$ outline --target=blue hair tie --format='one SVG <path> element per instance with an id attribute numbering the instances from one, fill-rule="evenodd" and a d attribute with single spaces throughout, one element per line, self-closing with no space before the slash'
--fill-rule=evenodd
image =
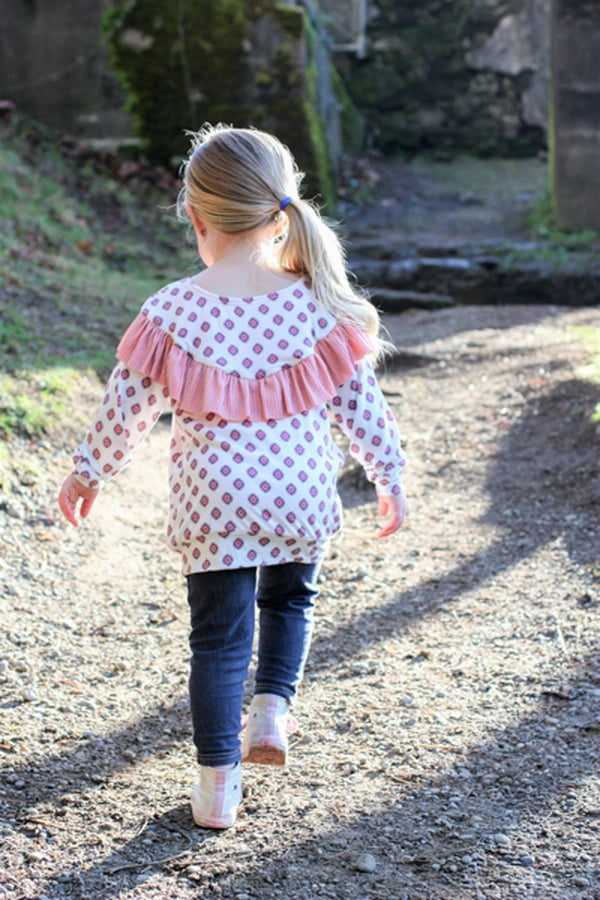
<path id="1" fill-rule="evenodd" d="M 285 196 L 281 201 L 279 207 L 281 211 L 285 211 L 286 208 L 291 201 L 293 199 L 289 196 Z"/>

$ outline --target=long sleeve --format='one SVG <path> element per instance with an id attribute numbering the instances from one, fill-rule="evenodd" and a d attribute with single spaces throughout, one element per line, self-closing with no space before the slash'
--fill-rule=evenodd
<path id="1" fill-rule="evenodd" d="M 402 469 L 406 461 L 395 419 L 382 393 L 371 365 L 366 359 L 356 364 L 353 375 L 340 387 L 330 404 L 333 410 L 335 421 L 350 440 L 349 452 L 364 468 L 369 480 L 375 483 L 378 491 L 382 496 L 400 493 Z"/>
<path id="2" fill-rule="evenodd" d="M 114 369 L 107 383 L 99 409 L 86 437 L 74 454 L 74 474 L 88 486 L 96 489 L 119 473 L 130 461 L 133 453 L 149 432 L 160 416 L 170 405 L 168 390 L 149 377 L 133 371 L 120 362 Z"/>

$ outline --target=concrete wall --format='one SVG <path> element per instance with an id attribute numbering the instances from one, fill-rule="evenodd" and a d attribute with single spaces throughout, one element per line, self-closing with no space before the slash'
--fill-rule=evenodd
<path id="1" fill-rule="evenodd" d="M 0 99 L 12 100 L 18 107 L 48 126 L 78 136 L 101 138 L 107 135 L 118 137 L 131 136 L 131 122 L 123 110 L 125 95 L 110 70 L 100 28 L 101 16 L 111 0 L 2 0 L 2 25 L 0 29 Z"/>
<path id="2" fill-rule="evenodd" d="M 552 168 L 555 204 L 558 223 L 562 228 L 575 230 L 592 229 L 600 231 L 600 4 L 595 0 L 554 0 L 552 38 L 553 100 L 552 131 Z"/>

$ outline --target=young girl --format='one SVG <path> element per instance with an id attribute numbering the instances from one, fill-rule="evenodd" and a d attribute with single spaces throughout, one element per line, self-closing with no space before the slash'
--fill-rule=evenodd
<path id="1" fill-rule="evenodd" d="M 349 283 L 339 240 L 311 204 L 299 197 L 300 176 L 290 152 L 275 138 L 258 130 L 208 126 L 194 137 L 179 200 L 179 214 L 192 222 L 204 271 L 171 283 L 148 299 L 118 345 L 118 359 L 92 427 L 74 457 L 75 466 L 60 490 L 59 505 L 71 525 L 89 514 L 101 486 L 121 470 L 164 410 L 173 413 L 169 468 L 170 510 L 167 534 L 173 548 L 181 554 L 191 613 L 191 671 L 189 684 L 195 744 L 201 772 L 190 801 L 197 825 L 224 829 L 233 824 L 241 797 L 241 761 L 284 765 L 287 752 L 288 711 L 295 698 L 309 648 L 318 571 L 332 536 L 340 530 L 342 514 L 335 481 L 343 457 L 331 436 L 329 412 L 350 440 L 350 451 L 377 487 L 380 514 L 388 518 L 379 535 L 386 538 L 402 526 L 407 509 L 400 477 L 404 459 L 396 426 L 368 361 L 379 353 L 377 311 Z M 243 691 L 252 652 L 255 600 L 259 611 L 259 640 L 255 691 L 241 743 L 239 737 Z"/>

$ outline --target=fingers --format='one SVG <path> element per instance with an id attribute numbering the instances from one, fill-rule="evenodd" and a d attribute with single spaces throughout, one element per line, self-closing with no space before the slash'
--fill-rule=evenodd
<path id="1" fill-rule="evenodd" d="M 384 528 L 379 531 L 378 535 L 381 539 L 387 537 L 397 532 L 401 528 L 403 524 L 403 520 L 398 516 L 394 516 L 390 521 Z"/>
<path id="2" fill-rule="evenodd" d="M 84 498 L 80 510 L 80 514 L 83 519 L 88 516 L 92 508 L 96 498 L 96 494 L 92 496 Z"/>
<path id="3" fill-rule="evenodd" d="M 407 501 L 404 492 L 396 495 L 384 496 L 379 496 L 379 506 L 378 510 L 381 517 L 390 516 L 389 520 L 380 531 L 378 535 L 381 539 L 387 537 L 398 531 L 404 523 L 407 512 Z"/>
<path id="4" fill-rule="evenodd" d="M 69 523 L 78 528 L 79 523 L 75 514 L 76 497 L 74 502 L 70 495 L 66 486 L 64 485 L 60 492 L 58 500 L 59 506 L 63 514 Z"/>
<path id="5" fill-rule="evenodd" d="M 79 522 L 77 516 L 77 506 L 80 499 L 81 501 L 80 515 L 83 519 L 88 516 L 90 512 L 98 494 L 97 490 L 86 487 L 80 482 L 73 475 L 69 475 L 65 480 L 59 494 L 58 503 L 61 510 L 67 521 L 75 527 L 79 527 Z"/>

